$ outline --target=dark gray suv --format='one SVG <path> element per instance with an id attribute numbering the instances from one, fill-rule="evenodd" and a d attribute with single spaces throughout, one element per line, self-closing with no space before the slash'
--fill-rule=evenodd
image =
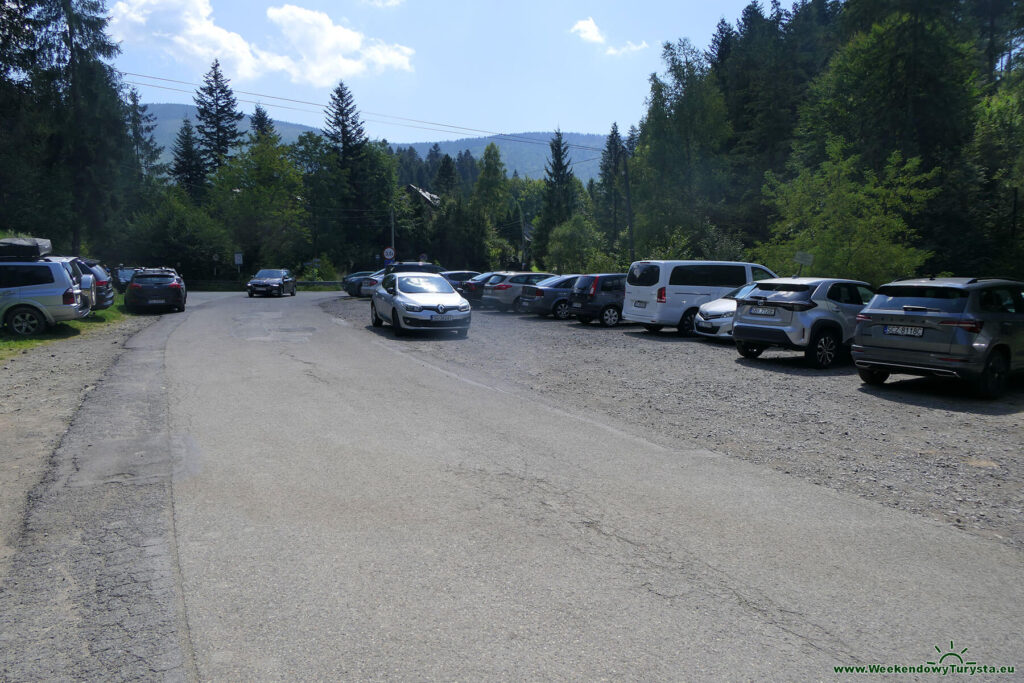
<path id="1" fill-rule="evenodd" d="M 1024 369 L 1024 283 L 1015 280 L 987 278 L 928 278 L 896 281 L 882 286 L 859 315 L 852 348 L 853 358 L 863 382 L 874 385 L 882 384 L 892 374 L 927 375 L 965 379 L 971 383 L 979 395 L 990 398 L 1000 395 L 1007 388 L 1010 373 Z"/>
<path id="2" fill-rule="evenodd" d="M 606 327 L 612 327 L 618 324 L 622 318 L 622 310 L 626 287 L 626 273 L 584 274 L 577 279 L 569 299 L 571 312 L 581 323 L 587 324 L 596 318 Z"/>

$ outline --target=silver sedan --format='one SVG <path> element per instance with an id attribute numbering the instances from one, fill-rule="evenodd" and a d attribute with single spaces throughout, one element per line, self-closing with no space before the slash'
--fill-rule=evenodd
<path id="1" fill-rule="evenodd" d="M 415 272 L 387 274 L 371 296 L 371 322 L 374 327 L 380 327 L 386 322 L 391 324 L 396 336 L 401 336 L 411 330 L 451 330 L 463 337 L 467 336 L 471 320 L 471 306 L 451 285 L 445 278 L 436 274 Z"/>
<path id="2" fill-rule="evenodd" d="M 756 283 L 749 283 L 726 294 L 721 298 L 706 303 L 700 306 L 694 322 L 694 332 L 704 336 L 723 339 L 732 339 L 732 325 L 737 305 L 737 299 L 742 298 L 755 288 Z"/>

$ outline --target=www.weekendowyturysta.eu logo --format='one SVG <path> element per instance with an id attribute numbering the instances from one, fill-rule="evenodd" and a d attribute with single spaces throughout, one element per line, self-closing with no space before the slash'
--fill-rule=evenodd
<path id="1" fill-rule="evenodd" d="M 960 648 L 950 641 L 948 650 L 935 644 L 934 648 L 938 655 L 922 664 L 879 664 L 834 666 L 834 673 L 879 674 L 933 674 L 942 676 L 951 675 L 1004 674 L 1013 674 L 1016 670 L 1014 665 L 1002 665 L 980 664 L 968 655 L 969 647 Z"/>

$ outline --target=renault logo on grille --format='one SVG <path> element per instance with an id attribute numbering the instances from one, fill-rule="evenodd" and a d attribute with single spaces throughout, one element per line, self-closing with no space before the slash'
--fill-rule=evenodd
<path id="1" fill-rule="evenodd" d="M 437 309 L 438 313 L 442 314 L 445 312 L 446 308 L 443 304 L 439 305 L 438 305 Z"/>

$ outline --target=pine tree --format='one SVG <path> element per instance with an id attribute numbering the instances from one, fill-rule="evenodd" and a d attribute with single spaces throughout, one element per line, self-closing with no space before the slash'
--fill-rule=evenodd
<path id="1" fill-rule="evenodd" d="M 433 190 L 438 194 L 444 196 L 450 195 L 456 192 L 459 187 L 459 182 L 454 161 L 449 155 L 445 154 L 440 162 L 437 173 L 432 184 Z"/>
<path id="2" fill-rule="evenodd" d="M 220 168 L 229 158 L 231 149 L 240 142 L 242 135 L 237 123 L 245 117 L 237 108 L 237 102 L 226 78 L 222 74 L 218 60 L 214 59 L 210 70 L 204 77 L 204 84 L 197 92 L 194 98 L 197 109 L 197 123 L 195 127 L 200 152 L 206 172 L 211 173 Z"/>
<path id="3" fill-rule="evenodd" d="M 623 202 L 621 177 L 622 161 L 625 149 L 616 123 L 613 123 L 600 159 L 599 182 L 594 185 L 593 195 L 596 207 L 598 223 L 608 246 L 612 245 L 618 236 Z"/>
<path id="4" fill-rule="evenodd" d="M 176 138 L 173 148 L 173 162 L 170 169 L 170 175 L 178 186 L 182 188 L 192 201 L 198 203 L 204 194 L 206 178 L 205 169 L 195 132 L 190 120 L 185 118 Z"/>
<path id="5" fill-rule="evenodd" d="M 251 118 L 250 137 L 254 141 L 261 137 L 265 137 L 273 140 L 277 145 L 280 141 L 280 137 L 277 133 L 276 129 L 272 120 L 262 106 L 257 104 L 254 112 Z"/>
<path id="6" fill-rule="evenodd" d="M 153 132 L 156 127 L 156 117 L 148 113 L 148 106 L 140 104 L 138 91 L 132 87 L 128 92 L 127 115 L 127 123 L 135 160 L 141 178 L 148 178 L 162 173 L 167 169 L 158 163 L 163 149 L 156 144 Z"/>
<path id="7" fill-rule="evenodd" d="M 555 134 L 549 144 L 550 157 L 545 167 L 544 191 L 541 215 L 533 239 L 533 255 L 543 265 L 547 256 L 548 240 L 553 229 L 570 219 L 576 210 L 575 177 L 572 170 L 569 155 L 568 144 L 564 139 L 560 130 L 556 130 Z"/>
<path id="8" fill-rule="evenodd" d="M 356 160 L 361 154 L 367 142 L 366 136 L 352 95 L 343 82 L 339 82 L 331 95 L 330 100 L 326 113 L 325 138 L 333 145 L 341 160 L 343 167 L 347 167 L 349 160 Z"/>

